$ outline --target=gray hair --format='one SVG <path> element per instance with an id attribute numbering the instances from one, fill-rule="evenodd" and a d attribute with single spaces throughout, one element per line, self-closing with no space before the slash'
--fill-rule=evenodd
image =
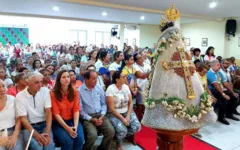
<path id="1" fill-rule="evenodd" d="M 214 60 L 210 62 L 210 66 L 212 67 L 218 63 L 220 62 L 218 60 Z"/>
<path id="2" fill-rule="evenodd" d="M 43 75 L 36 71 L 35 72 L 31 72 L 26 75 L 25 80 L 28 81 L 32 79 L 34 77 L 38 77 L 43 78 Z"/>

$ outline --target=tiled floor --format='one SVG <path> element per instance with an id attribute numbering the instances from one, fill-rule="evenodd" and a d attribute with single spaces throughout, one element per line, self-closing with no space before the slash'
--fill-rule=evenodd
<path id="1" fill-rule="evenodd" d="M 230 123 L 230 125 L 229 126 L 221 124 L 222 123 L 217 122 L 217 123 L 206 126 L 201 129 L 200 130 L 200 134 L 204 137 L 201 139 L 223 150 L 240 150 L 240 121 L 235 121 L 227 119 Z M 240 107 L 238 107 L 238 111 L 240 112 Z M 239 118 L 240 118 L 239 116 L 235 116 Z"/>
<path id="2" fill-rule="evenodd" d="M 240 150 L 240 121 L 235 121 L 227 119 L 230 123 L 230 125 L 229 126 L 222 124 L 218 122 L 215 123 L 201 128 L 199 133 L 202 135 L 202 140 L 206 141 L 206 142 L 211 144 L 221 149 L 222 150 Z M 123 144 L 124 148 L 124 150 L 142 150 L 140 147 L 132 145 L 131 143 L 125 140 Z M 101 140 L 101 138 L 99 138 L 97 142 L 97 144 L 99 144 Z M 111 146 L 113 147 L 112 150 L 114 150 L 115 143 Z M 240 111 L 240 106 L 238 109 L 239 113 Z M 239 118 L 240 118 L 239 116 L 235 116 Z"/>

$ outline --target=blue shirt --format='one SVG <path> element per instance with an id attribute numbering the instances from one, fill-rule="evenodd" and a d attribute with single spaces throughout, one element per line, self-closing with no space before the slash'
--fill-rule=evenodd
<path id="1" fill-rule="evenodd" d="M 80 110 L 80 114 L 82 119 L 90 121 L 92 117 L 89 115 L 94 114 L 100 114 L 105 115 L 107 111 L 106 100 L 105 92 L 104 92 L 102 88 L 98 85 L 95 86 L 94 89 L 90 90 L 87 87 L 85 83 L 80 87 L 79 86 L 78 90 L 80 97 L 80 103 L 81 107 Z"/>
<path id="2" fill-rule="evenodd" d="M 217 73 L 215 72 L 211 69 L 210 68 L 206 75 L 207 77 L 208 82 L 208 86 L 211 91 L 211 92 L 215 93 L 214 92 L 216 93 L 217 92 L 214 87 L 213 84 L 214 83 L 218 83 L 223 90 L 223 85 L 222 83 L 227 81 L 226 77 L 224 77 L 224 76 L 219 70 Z"/>
<path id="3" fill-rule="evenodd" d="M 114 52 L 114 48 L 113 48 L 109 50 L 110 54 L 113 54 Z"/>

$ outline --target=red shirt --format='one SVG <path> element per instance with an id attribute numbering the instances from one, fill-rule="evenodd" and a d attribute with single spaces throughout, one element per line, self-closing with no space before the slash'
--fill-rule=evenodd
<path id="1" fill-rule="evenodd" d="M 82 82 L 78 80 L 76 80 L 76 84 L 72 87 L 75 89 L 78 89 L 82 84 Z"/>
<path id="2" fill-rule="evenodd" d="M 75 113 L 79 111 L 80 111 L 79 96 L 78 91 L 76 90 L 74 90 L 74 100 L 71 102 L 68 101 L 67 95 L 63 96 L 62 100 L 60 101 L 57 100 L 55 96 L 55 93 L 53 92 L 50 93 L 51 97 L 52 107 L 52 112 L 54 116 L 57 114 L 58 114 L 65 120 L 69 120 L 73 118 L 74 114 Z"/>
<path id="3" fill-rule="evenodd" d="M 12 87 L 7 90 L 7 94 L 9 95 L 13 95 L 12 96 L 16 97 L 17 93 L 21 91 L 17 91 L 17 87 L 15 86 Z"/>
<path id="4" fill-rule="evenodd" d="M 16 58 L 20 58 L 20 54 L 21 50 L 20 49 L 16 49 L 15 54 L 16 54 Z"/>

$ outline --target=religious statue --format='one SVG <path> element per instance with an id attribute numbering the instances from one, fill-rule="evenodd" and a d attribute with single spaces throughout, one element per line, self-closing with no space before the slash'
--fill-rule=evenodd
<path id="1" fill-rule="evenodd" d="M 191 56 L 187 51 L 183 36 L 178 28 L 174 26 L 174 22 L 179 16 L 179 11 L 172 6 L 167 12 L 166 14 L 169 21 L 163 20 L 160 23 L 160 28 L 162 32 L 159 38 L 156 55 L 153 61 L 152 70 L 149 77 L 150 83 L 147 93 L 145 104 L 146 107 L 144 116 L 142 122 L 142 124 L 156 130 L 160 134 L 159 139 L 164 135 L 170 139 L 174 136 L 179 136 L 180 138 L 178 142 L 181 142 L 182 136 L 196 132 L 200 128 L 207 124 L 213 123 L 216 121 L 217 117 L 211 105 L 211 98 L 204 90 L 196 73 L 194 64 L 191 60 Z M 172 141 L 165 141 L 166 144 Z"/>

